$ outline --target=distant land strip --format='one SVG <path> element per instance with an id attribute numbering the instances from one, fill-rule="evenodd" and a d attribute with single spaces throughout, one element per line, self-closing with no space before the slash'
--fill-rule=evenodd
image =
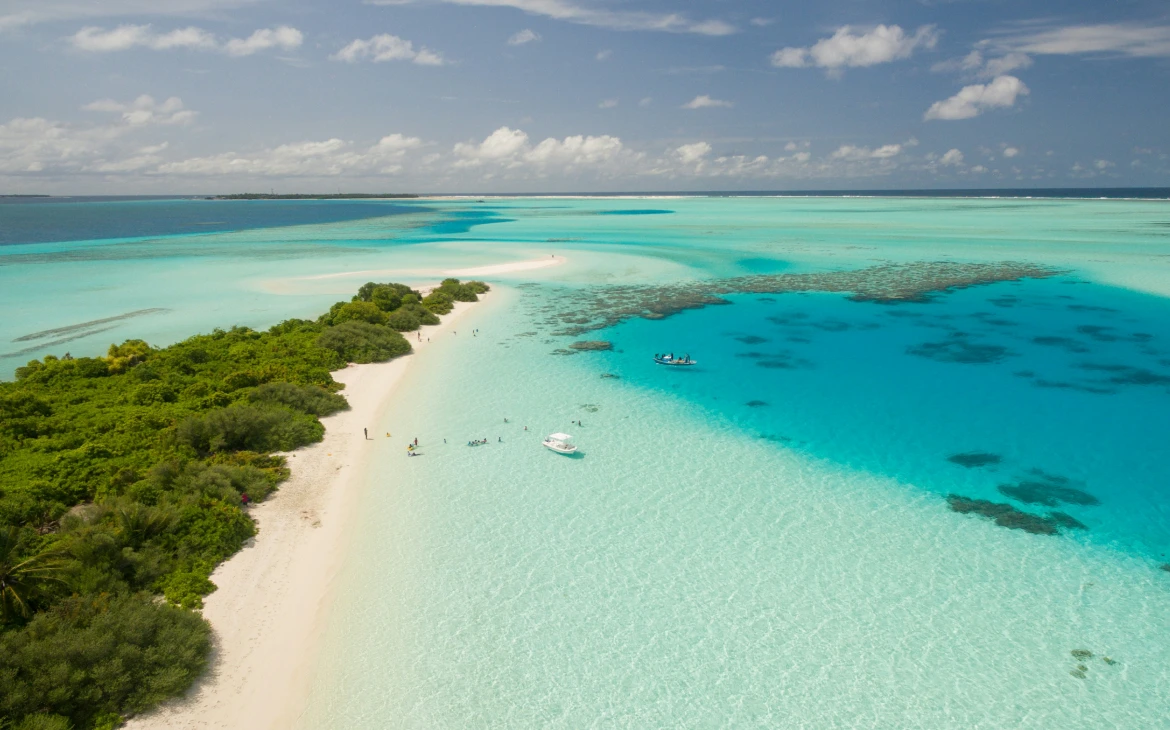
<path id="1" fill-rule="evenodd" d="M 36 340 L 59 335 L 75 333 L 80 330 L 86 330 L 103 324 L 171 310 L 165 308 L 149 308 L 147 309 L 137 310 L 119 315 L 68 326 L 41 331 L 25 335 L 14 339 L 13 342 L 20 342 Z M 59 344 L 63 341 L 59 341 L 52 343 L 45 343 L 45 345 L 38 345 L 36 349 L 49 344 Z M 24 354 L 22 353 L 8 353 L 11 354 Z"/>
<path id="2" fill-rule="evenodd" d="M 384 193 L 380 194 L 368 193 L 305 194 L 278 194 L 242 193 L 238 194 L 218 195 L 211 198 L 218 200 L 330 200 L 353 199 L 377 199 L 381 198 L 402 199 L 418 198 L 419 194 L 403 193 Z"/>

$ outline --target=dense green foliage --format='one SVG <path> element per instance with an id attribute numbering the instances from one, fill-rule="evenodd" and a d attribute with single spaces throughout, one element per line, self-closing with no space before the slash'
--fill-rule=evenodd
<path id="1" fill-rule="evenodd" d="M 461 284 L 458 279 L 446 279 L 422 300 L 422 306 L 436 314 L 448 314 L 453 308 L 453 303 L 457 301 L 470 302 L 478 301 L 478 294 L 484 293 L 490 289 L 487 284 L 477 281 L 469 281 Z"/>
<path id="2" fill-rule="evenodd" d="M 262 333 L 241 327 L 197 336 L 166 348 L 154 348 L 139 339 L 113 345 L 103 358 L 44 357 L 18 369 L 16 382 L 0 382 L 0 727 L 113 727 L 127 716 L 185 690 L 207 663 L 210 630 L 194 610 L 214 587 L 209 578 L 214 566 L 238 550 L 256 531 L 243 502 L 263 499 L 289 475 L 282 456 L 275 454 L 319 441 L 325 430 L 317 419 L 348 407 L 330 373 L 350 362 L 381 362 L 410 352 L 410 343 L 399 333 L 439 321 L 417 292 L 403 285 L 369 283 L 349 302 L 339 302 L 316 321 L 288 320 Z"/>
<path id="3" fill-rule="evenodd" d="M 25 628 L 0 634 L 0 718 L 26 718 L 42 714 L 40 727 L 114 726 L 121 715 L 137 712 L 184 691 L 206 666 L 210 640 L 205 621 L 193 612 L 154 603 L 149 594 L 127 594 L 119 596 L 71 597 L 38 614 Z"/>

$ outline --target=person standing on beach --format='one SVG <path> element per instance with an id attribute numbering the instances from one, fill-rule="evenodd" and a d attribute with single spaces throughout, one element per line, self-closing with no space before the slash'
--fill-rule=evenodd
<path id="1" fill-rule="evenodd" d="M 364 440 L 368 440 L 368 428 L 363 428 L 363 430 Z"/>

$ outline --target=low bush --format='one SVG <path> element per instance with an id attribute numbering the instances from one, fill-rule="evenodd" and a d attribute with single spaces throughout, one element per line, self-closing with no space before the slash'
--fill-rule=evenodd
<path id="1" fill-rule="evenodd" d="M 262 385 L 248 395 L 248 399 L 254 403 L 265 403 L 284 406 L 297 411 L 317 416 L 326 416 L 344 410 L 348 410 L 349 405 L 345 398 L 318 386 L 297 384 L 285 382 L 276 382 Z"/>
<path id="2" fill-rule="evenodd" d="M 0 721 L 40 723 L 31 727 L 63 727 L 50 713 L 80 728 L 92 727 L 98 721 L 139 712 L 186 690 L 205 667 L 210 646 L 210 627 L 198 614 L 155 602 L 149 594 L 139 593 L 119 596 L 99 595 L 70 597 L 37 615 L 27 626 L 0 634 Z"/>
<path id="3" fill-rule="evenodd" d="M 328 328 L 317 338 L 317 344 L 321 347 L 335 352 L 346 361 L 358 363 L 380 362 L 409 353 L 412 347 L 399 333 L 389 328 L 358 321 L 352 321 Z"/>

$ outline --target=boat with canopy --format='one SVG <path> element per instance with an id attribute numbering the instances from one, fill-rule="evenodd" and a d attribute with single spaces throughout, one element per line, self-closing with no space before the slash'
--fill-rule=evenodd
<path id="1" fill-rule="evenodd" d="M 577 447 L 571 443 L 572 436 L 562 433 L 553 433 L 546 437 L 543 442 L 544 446 L 558 453 L 565 454 L 572 454 L 577 451 Z"/>

